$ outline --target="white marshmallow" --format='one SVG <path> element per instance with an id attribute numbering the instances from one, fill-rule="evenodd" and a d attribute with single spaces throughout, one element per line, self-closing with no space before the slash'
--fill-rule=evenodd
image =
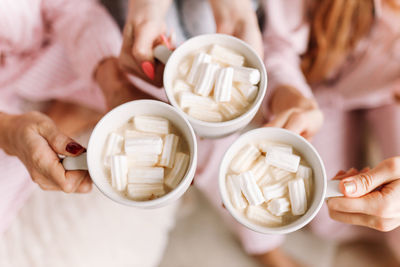
<path id="1" fill-rule="evenodd" d="M 296 178 L 303 178 L 305 186 L 307 198 L 309 199 L 311 197 L 313 184 L 312 169 L 306 166 L 300 164 L 298 170 L 296 174 Z"/>
<path id="2" fill-rule="evenodd" d="M 246 216 L 251 220 L 263 225 L 272 226 L 276 226 L 282 224 L 282 219 L 283 218 L 272 215 L 269 211 L 265 209 L 260 206 L 248 206 L 246 212 Z"/>
<path id="3" fill-rule="evenodd" d="M 156 165 L 159 159 L 159 155 L 155 154 L 149 154 L 135 153 L 137 154 L 128 155 L 127 157 L 128 161 L 128 165 L 134 167 L 140 167 L 144 166 L 148 167 Z"/>
<path id="4" fill-rule="evenodd" d="M 163 184 L 158 183 L 154 184 L 128 184 L 127 187 L 127 196 L 135 200 L 148 200 L 161 196 L 165 194 L 165 192 Z"/>
<path id="5" fill-rule="evenodd" d="M 264 198 L 260 189 L 257 185 L 255 180 L 251 172 L 248 171 L 243 173 L 238 176 L 238 178 L 240 182 L 240 187 L 243 194 L 251 206 L 252 205 L 259 205 L 263 203 L 264 202 Z"/>
<path id="6" fill-rule="evenodd" d="M 224 64 L 228 65 L 237 66 L 241 66 L 244 64 L 244 60 L 245 60 L 243 56 L 228 48 L 220 46 L 221 45 L 213 45 L 210 51 L 210 55 L 211 55 L 213 59 Z"/>
<path id="7" fill-rule="evenodd" d="M 280 181 L 289 179 L 294 178 L 294 177 L 293 173 L 287 171 L 283 169 L 281 169 L 271 166 L 269 170 L 271 175 L 276 181 Z"/>
<path id="8" fill-rule="evenodd" d="M 179 141 L 179 137 L 173 134 L 169 134 L 164 137 L 163 148 L 163 150 L 160 159 L 159 165 L 164 167 L 171 168 L 173 167 L 174 162 L 177 149 Z"/>
<path id="9" fill-rule="evenodd" d="M 244 146 L 231 162 L 231 168 L 234 172 L 239 173 L 243 172 L 248 170 L 255 160 L 259 157 L 261 153 L 260 152 L 254 145 L 248 144 Z"/>
<path id="10" fill-rule="evenodd" d="M 249 103 L 239 91 L 238 89 L 233 86 L 232 88 L 231 95 L 231 99 L 230 103 L 239 109 L 243 110 L 244 109 L 249 105 Z"/>
<path id="11" fill-rule="evenodd" d="M 233 67 L 234 71 L 234 76 L 233 80 L 236 82 L 248 83 L 253 84 L 253 85 L 258 83 L 260 80 L 260 72 L 258 69 L 246 67 Z"/>
<path id="12" fill-rule="evenodd" d="M 210 94 L 213 88 L 216 76 L 217 70 L 218 72 L 219 67 L 217 64 L 207 63 L 203 63 L 200 67 L 198 76 L 197 80 L 195 84 L 194 92 L 199 95 L 206 97 Z"/>
<path id="13" fill-rule="evenodd" d="M 229 175 L 227 178 L 227 190 L 230 196 L 231 201 L 233 206 L 238 209 L 243 209 L 247 207 L 247 202 L 242 194 L 240 186 L 240 181 L 237 175 Z"/>
<path id="14" fill-rule="evenodd" d="M 267 153 L 273 150 L 279 150 L 286 153 L 291 154 L 293 153 L 293 149 L 291 146 L 283 144 L 274 144 L 266 142 L 264 143 L 260 143 L 258 146 L 258 147 L 263 153 Z"/>
<path id="15" fill-rule="evenodd" d="M 285 186 L 281 184 L 273 184 L 275 185 L 271 185 L 262 187 L 263 194 L 264 196 L 265 202 L 267 202 L 271 200 L 276 198 L 280 198 L 286 195 L 287 193 L 287 186 Z"/>
<path id="16" fill-rule="evenodd" d="M 245 97 L 247 101 L 252 102 L 256 97 L 258 93 L 258 86 L 246 83 L 243 83 L 239 82 L 235 84 L 236 87 L 244 97 Z"/>
<path id="17" fill-rule="evenodd" d="M 170 172 L 167 175 L 165 180 L 165 184 L 171 188 L 174 188 L 178 186 L 185 174 L 188 166 L 190 157 L 188 155 L 181 152 L 177 152 L 175 157 L 174 166 Z"/>
<path id="18" fill-rule="evenodd" d="M 268 209 L 270 212 L 271 213 L 276 216 L 281 216 L 287 212 L 290 211 L 290 203 L 287 198 L 278 198 L 271 200 L 268 204 Z"/>
<path id="19" fill-rule="evenodd" d="M 236 107 L 230 103 L 226 103 L 222 102 L 223 103 L 219 103 L 219 110 L 223 116 L 226 120 L 230 120 L 239 116 L 242 112 L 242 110 L 240 110 Z"/>
<path id="20" fill-rule="evenodd" d="M 214 91 L 214 98 L 216 102 L 229 102 L 231 98 L 232 85 L 233 73 L 233 68 L 229 67 L 227 68 L 223 68 L 218 71 L 216 78 L 215 86 Z"/>
<path id="21" fill-rule="evenodd" d="M 133 120 L 135 128 L 140 131 L 159 134 L 168 134 L 169 132 L 169 122 L 167 119 L 159 117 L 151 116 L 145 116 L 141 115 L 139 116 L 135 116 Z"/>
<path id="22" fill-rule="evenodd" d="M 200 52 L 202 53 L 197 54 L 194 59 L 191 67 L 187 77 L 187 82 L 190 84 L 194 85 L 197 81 L 199 70 L 202 64 L 206 63 L 210 63 L 212 58 L 211 57 L 211 56 L 207 54 Z"/>
<path id="23" fill-rule="evenodd" d="M 161 154 L 162 150 L 163 144 L 161 137 L 157 136 L 145 136 L 141 137 L 132 137 L 126 138 L 125 143 L 125 152 L 127 155 L 142 154 L 154 154 L 158 155 Z"/>
<path id="24" fill-rule="evenodd" d="M 252 172 L 253 175 L 257 182 L 258 182 L 260 178 L 262 178 L 266 173 L 268 169 L 268 164 L 266 163 L 266 159 L 264 156 L 260 156 L 257 160 L 253 165 L 249 171 Z"/>
<path id="25" fill-rule="evenodd" d="M 178 68 L 179 74 L 183 77 L 185 77 L 188 73 L 191 66 L 191 61 L 190 59 L 186 59 L 184 60 L 179 64 Z"/>
<path id="26" fill-rule="evenodd" d="M 296 155 L 290 154 L 277 150 L 271 150 L 271 151 L 267 153 L 266 158 L 267 163 L 278 168 L 280 168 L 290 172 L 296 172 L 298 168 L 300 161 L 300 157 Z"/>
<path id="27" fill-rule="evenodd" d="M 124 138 L 120 135 L 116 133 L 112 132 L 108 137 L 105 149 L 104 156 L 104 165 L 107 167 L 111 166 L 110 165 L 110 157 L 114 155 L 119 154 L 122 152 Z"/>
<path id="28" fill-rule="evenodd" d="M 291 206 L 292 214 L 295 215 L 301 215 L 305 213 L 307 209 L 307 200 L 304 182 L 302 178 L 297 178 L 297 179 L 289 181 L 288 184 L 289 193 Z"/>
<path id="29" fill-rule="evenodd" d="M 184 109 L 192 107 L 195 107 L 200 109 L 215 110 L 219 107 L 218 106 L 217 103 L 210 98 L 197 95 L 194 94 L 190 92 L 181 92 L 179 95 L 179 103 L 181 108 Z"/>
<path id="30" fill-rule="evenodd" d="M 192 108 L 189 108 L 187 113 L 192 117 L 203 121 L 214 122 L 221 122 L 223 119 L 222 115 L 217 111 L 209 110 L 204 109 L 195 107 L 190 107 Z"/>
<path id="31" fill-rule="evenodd" d="M 125 190 L 127 183 L 127 175 L 128 171 L 127 160 L 126 156 L 120 155 L 113 155 L 115 156 L 111 156 L 111 171 L 112 185 L 116 190 L 121 191 Z"/>
<path id="32" fill-rule="evenodd" d="M 164 168 L 160 167 L 133 167 L 135 168 L 130 168 L 128 174 L 128 183 L 152 183 L 150 184 L 157 183 L 163 183 L 164 173 Z"/>
<path id="33" fill-rule="evenodd" d="M 257 184 L 261 187 L 265 185 L 270 183 L 273 179 L 269 173 L 268 172 L 264 174 L 257 182 Z"/>
<path id="34" fill-rule="evenodd" d="M 190 85 L 184 81 L 180 79 L 178 79 L 174 82 L 174 86 L 173 89 L 175 93 L 186 92 L 188 92 L 192 90 Z"/>

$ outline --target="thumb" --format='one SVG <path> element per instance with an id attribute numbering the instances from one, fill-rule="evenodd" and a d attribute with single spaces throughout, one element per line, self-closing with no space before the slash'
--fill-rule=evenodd
<path id="1" fill-rule="evenodd" d="M 359 197 L 369 193 L 374 190 L 380 186 L 390 182 L 399 178 L 400 176 L 400 157 L 393 157 L 383 161 L 379 164 L 373 169 L 367 172 L 361 173 L 341 180 L 340 185 L 341 190 L 345 196 L 352 197 Z"/>
<path id="2" fill-rule="evenodd" d="M 86 151 L 86 149 L 78 143 L 69 137 L 60 132 L 55 125 L 51 121 L 44 126 L 39 129 L 41 135 L 46 139 L 48 143 L 55 152 L 62 155 L 75 157 L 79 155 Z"/>
<path id="3" fill-rule="evenodd" d="M 276 115 L 274 119 L 266 124 L 265 127 L 274 127 L 283 128 L 287 122 L 292 113 L 296 110 L 293 109 L 289 109 Z"/>

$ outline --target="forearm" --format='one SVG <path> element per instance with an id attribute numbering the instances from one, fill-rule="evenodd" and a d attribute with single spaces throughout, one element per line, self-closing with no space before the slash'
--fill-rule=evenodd
<path id="1" fill-rule="evenodd" d="M 251 0 L 209 0 L 215 19 L 217 27 L 222 24 L 227 24 L 230 20 L 235 19 L 238 15 L 242 18 L 246 18 L 247 21 L 252 22 L 256 22 L 256 16 L 252 6 Z"/>
<path id="2" fill-rule="evenodd" d="M 8 114 L 6 113 L 0 112 L 0 149 L 3 149 L 6 153 L 11 154 L 10 147 L 10 124 L 12 120 L 13 115 Z"/>
<path id="3" fill-rule="evenodd" d="M 128 22 L 136 24 L 134 25 L 139 25 L 147 21 L 152 20 L 164 20 L 167 12 L 171 4 L 172 0 L 130 0 L 128 14 Z"/>

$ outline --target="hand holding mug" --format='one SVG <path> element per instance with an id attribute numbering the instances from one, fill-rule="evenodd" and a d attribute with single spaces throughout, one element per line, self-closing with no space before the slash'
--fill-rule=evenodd
<path id="1" fill-rule="evenodd" d="M 400 226 L 400 157 L 393 157 L 383 161 L 371 170 L 357 172 L 353 169 L 346 173 L 341 171 L 335 179 L 341 179 L 340 186 L 343 193 L 346 197 L 337 198 L 333 198 L 328 201 L 328 205 L 331 218 L 341 222 L 355 225 L 359 225 L 386 232 L 394 229 Z"/>
<path id="2" fill-rule="evenodd" d="M 90 191 L 92 183 L 89 175 L 87 171 L 65 171 L 57 154 L 74 157 L 82 154 L 86 149 L 67 136 L 59 132 L 52 120 L 43 114 L 38 112 L 31 112 L 20 115 L 11 115 L 0 113 L 0 124 L 2 128 L 0 139 L 0 146 L 9 155 L 17 156 L 27 168 L 34 182 L 38 184 L 43 190 L 61 190 L 67 193 L 77 192 L 82 193 Z"/>

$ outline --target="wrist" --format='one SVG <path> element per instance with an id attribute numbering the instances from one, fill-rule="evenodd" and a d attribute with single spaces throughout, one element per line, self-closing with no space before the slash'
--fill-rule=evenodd
<path id="1" fill-rule="evenodd" d="M 314 109 L 318 109 L 318 103 L 313 99 L 305 97 L 298 89 L 289 85 L 282 85 L 275 87 L 270 99 L 269 104 L 270 110 L 272 114 L 277 114 L 289 109 L 293 108 L 297 108 L 307 110 Z"/>

